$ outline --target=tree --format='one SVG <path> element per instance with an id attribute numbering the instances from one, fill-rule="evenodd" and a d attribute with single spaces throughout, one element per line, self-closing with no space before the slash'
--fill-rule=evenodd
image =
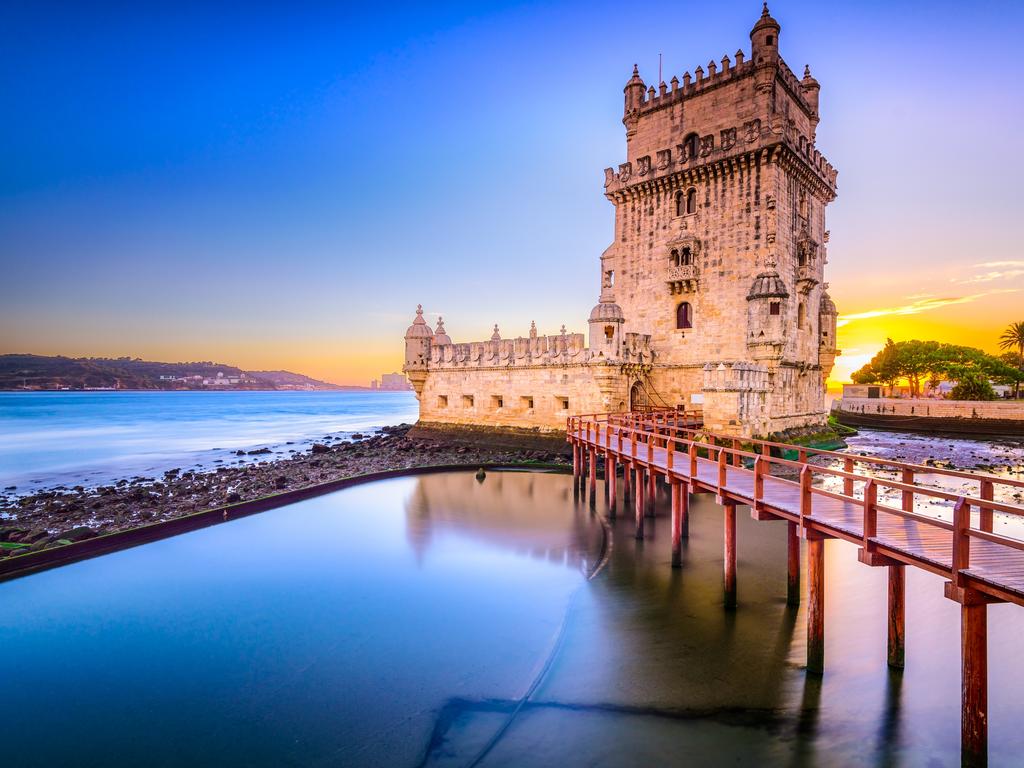
<path id="1" fill-rule="evenodd" d="M 999 348 L 1009 353 L 1016 352 L 1016 367 L 1020 370 L 1024 371 L 1024 321 L 1012 322 L 1001 335 L 998 342 Z M 1020 381 L 1018 380 L 1014 382 L 1014 398 L 1019 397 Z"/>
<path id="2" fill-rule="evenodd" d="M 952 389 L 951 398 L 955 400 L 987 401 L 996 399 L 996 394 L 988 380 L 985 376 L 976 372 L 969 372 L 964 375 Z"/>

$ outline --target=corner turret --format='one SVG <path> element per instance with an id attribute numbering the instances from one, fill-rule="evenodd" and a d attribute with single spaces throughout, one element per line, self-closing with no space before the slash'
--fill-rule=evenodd
<path id="1" fill-rule="evenodd" d="M 408 328 L 405 335 L 405 360 L 403 368 L 419 397 L 426 379 L 433 333 L 427 324 L 423 316 L 422 305 L 418 305 L 414 321 Z"/>
<path id="2" fill-rule="evenodd" d="M 781 358 L 786 335 L 785 321 L 788 316 L 790 294 L 775 268 L 775 260 L 770 256 L 766 261 L 766 269 L 757 275 L 747 296 L 748 305 L 747 320 L 747 346 L 754 360 Z"/>
<path id="3" fill-rule="evenodd" d="M 804 75 L 800 83 L 801 93 L 812 114 L 810 139 L 812 143 L 816 140 L 816 128 L 820 120 L 819 113 L 819 105 L 820 85 L 816 79 L 811 75 L 809 65 L 805 65 Z"/>
<path id="4" fill-rule="evenodd" d="M 639 74 L 637 65 L 634 65 L 632 76 L 624 88 L 625 97 L 623 122 L 627 130 L 627 141 L 635 133 L 638 119 L 638 111 L 644 102 L 645 84 Z"/>

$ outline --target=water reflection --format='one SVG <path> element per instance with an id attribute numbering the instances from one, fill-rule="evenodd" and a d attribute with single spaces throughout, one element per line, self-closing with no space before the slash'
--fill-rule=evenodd
<path id="1" fill-rule="evenodd" d="M 373 484 L 0 585 L 0 636 L 7 696 L 0 698 L 0 723 L 19 740 L 5 749 L 5 765 L 483 765 L 487 766 L 580 765 L 956 765 L 959 761 L 959 614 L 936 576 L 907 570 L 907 670 L 893 674 L 886 666 L 886 572 L 858 564 L 854 546 L 826 543 L 826 672 L 822 679 L 804 674 L 805 606 L 787 607 L 785 525 L 752 521 L 744 507 L 738 510 L 738 609 L 722 607 L 722 512 L 709 496 L 693 497 L 683 569 L 671 569 L 667 495 L 661 492 L 644 541 L 636 541 L 631 513 L 611 522 L 607 562 L 593 580 L 585 580 L 604 549 L 605 496 L 574 498 L 570 476 L 492 471 L 481 483 L 469 472 L 436 474 Z M 1021 663 L 1018 654 L 1024 611 L 1004 605 L 989 608 L 991 764 L 1012 764 L 1024 746 Z"/>

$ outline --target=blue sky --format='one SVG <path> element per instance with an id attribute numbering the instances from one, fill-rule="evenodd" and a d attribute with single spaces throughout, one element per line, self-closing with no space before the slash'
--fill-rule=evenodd
<path id="1" fill-rule="evenodd" d="M 612 206 L 602 197 L 603 169 L 623 159 L 622 88 L 635 61 L 648 83 L 656 81 L 659 51 L 666 78 L 749 46 L 748 32 L 760 13 L 760 3 L 551 3 L 323 5 L 302 4 L 54 4 L 9 2 L 0 11 L 0 94 L 7 118 L 0 125 L 0 352 L 133 355 L 158 359 L 215 359 L 252 368 L 290 368 L 340 381 L 359 382 L 401 365 L 401 336 L 419 301 L 432 317 L 441 312 L 455 340 L 486 338 L 497 321 L 506 335 L 525 333 L 532 318 L 544 332 L 581 329 L 598 291 L 598 257 L 612 237 Z M 909 313 L 921 323 L 902 326 L 919 335 L 982 334 L 1019 317 L 1023 282 L 1011 264 L 1023 258 L 1016 229 L 1023 164 L 1018 145 L 1024 114 L 1021 3 L 851 3 L 773 2 L 783 56 L 795 71 L 809 63 L 822 88 L 818 146 L 839 170 L 840 197 L 830 208 L 829 280 L 841 313 L 856 314 L 910 306 L 921 296 L 973 300 Z M 878 317 L 848 322 L 846 347 L 864 355 L 888 330 Z M 993 262 L 1001 277 L 980 282 Z"/>

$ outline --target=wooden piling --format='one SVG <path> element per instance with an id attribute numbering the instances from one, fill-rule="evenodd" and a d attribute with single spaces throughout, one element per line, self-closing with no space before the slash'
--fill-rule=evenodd
<path id="1" fill-rule="evenodd" d="M 617 487 L 618 483 L 617 472 L 617 462 L 612 452 L 609 452 L 606 456 L 605 474 L 608 491 L 609 517 L 615 518 L 617 511 Z"/>
<path id="2" fill-rule="evenodd" d="M 639 465 L 636 466 L 634 480 L 635 514 L 636 524 L 635 539 L 642 540 L 644 536 L 644 493 L 643 470 Z"/>
<path id="3" fill-rule="evenodd" d="M 580 469 L 580 444 L 575 440 L 573 440 L 572 448 L 573 452 L 573 476 L 574 484 L 579 483 Z"/>
<path id="4" fill-rule="evenodd" d="M 687 483 L 681 483 L 681 537 L 688 540 L 689 518 L 689 495 L 691 486 Z"/>
<path id="5" fill-rule="evenodd" d="M 822 675 L 824 671 L 824 600 L 825 594 L 824 571 L 824 538 L 809 531 L 807 539 L 808 600 L 807 623 L 807 672 L 811 674 Z"/>
<path id="6" fill-rule="evenodd" d="M 647 475 L 647 490 L 646 516 L 651 517 L 655 517 L 655 506 L 657 493 L 656 484 L 656 475 L 652 468 L 649 468 Z"/>
<path id="7" fill-rule="evenodd" d="M 901 564 L 888 565 L 888 629 L 887 658 L 888 664 L 891 668 L 903 670 L 905 661 L 905 566 Z"/>
<path id="8" fill-rule="evenodd" d="M 724 604 L 726 608 L 735 608 L 737 603 L 736 598 L 736 503 L 726 500 L 723 505 L 724 517 Z"/>
<path id="9" fill-rule="evenodd" d="M 787 582 L 787 604 L 791 606 L 798 606 L 800 602 L 800 543 L 798 526 L 796 522 L 790 521 L 787 524 L 787 563 L 788 567 Z"/>
<path id="10" fill-rule="evenodd" d="M 683 497 L 685 485 L 672 479 L 671 484 L 671 518 L 672 540 L 672 556 L 671 563 L 673 568 L 679 568 L 682 564 L 682 549 L 681 545 L 682 533 Z"/>
<path id="11" fill-rule="evenodd" d="M 962 728 L 961 743 L 962 765 L 967 766 L 983 766 L 987 764 L 987 604 L 981 599 L 965 599 L 961 605 L 962 651 Z"/>
<path id="12" fill-rule="evenodd" d="M 590 464 L 589 471 L 589 490 L 591 501 L 593 502 L 596 496 L 597 482 L 597 453 L 595 448 L 591 448 L 589 452 L 589 460 Z"/>

